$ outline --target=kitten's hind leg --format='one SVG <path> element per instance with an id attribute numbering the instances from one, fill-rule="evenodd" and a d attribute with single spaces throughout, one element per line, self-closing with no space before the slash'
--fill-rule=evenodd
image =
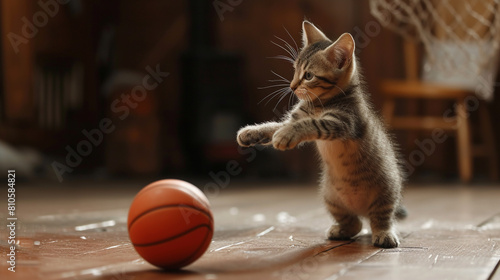
<path id="1" fill-rule="evenodd" d="M 327 238 L 331 240 L 342 240 L 349 239 L 353 237 L 361 231 L 362 227 L 362 223 L 358 216 L 348 212 L 343 208 L 327 200 L 327 207 L 329 211 L 335 220 L 337 224 L 332 225 L 327 232 Z"/>
<path id="2" fill-rule="evenodd" d="M 405 219 L 408 215 L 408 210 L 402 205 L 398 205 L 398 207 L 396 207 L 395 214 L 396 219 L 399 220 Z"/>
<path id="3" fill-rule="evenodd" d="M 394 221 L 394 209 L 390 208 L 384 208 L 371 211 L 369 215 L 370 220 L 370 224 L 372 231 L 372 242 L 374 246 L 385 248 L 394 248 L 399 246 L 399 240 L 395 230 Z"/>

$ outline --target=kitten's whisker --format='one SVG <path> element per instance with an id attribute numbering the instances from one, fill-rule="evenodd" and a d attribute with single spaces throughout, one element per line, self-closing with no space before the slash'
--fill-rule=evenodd
<path id="1" fill-rule="evenodd" d="M 262 100 L 257 103 L 258 104 L 259 104 L 265 100 L 270 97 L 272 97 L 278 94 L 286 88 L 284 87 L 279 89 L 278 89 L 265 96 Z"/>
<path id="2" fill-rule="evenodd" d="M 286 88 L 284 87 L 279 89 L 278 89 L 272 92 L 262 99 L 259 103 L 260 103 L 268 98 L 272 97 L 271 98 L 271 99 L 278 95 L 282 92 L 286 90 Z"/>
<path id="3" fill-rule="evenodd" d="M 310 100 L 311 110 L 314 111 L 315 106 L 314 105 L 314 101 L 312 97 L 310 95 Z"/>
<path id="4" fill-rule="evenodd" d="M 309 107 L 311 111 L 314 111 L 314 104 L 313 100 L 311 96 L 309 96 Z"/>
<path id="5" fill-rule="evenodd" d="M 290 82 L 289 80 L 285 78 L 273 71 L 271 71 L 272 73 L 282 79 L 283 81 Z"/>
<path id="6" fill-rule="evenodd" d="M 294 43 L 296 48 L 297 53 L 299 52 L 299 48 L 295 40 L 291 35 L 287 29 L 283 26 L 283 27 L 287 33 Z"/>
<path id="7" fill-rule="evenodd" d="M 285 84 L 278 84 L 261 87 L 256 88 L 260 90 L 263 89 L 264 89 L 276 87 L 287 87 L 290 85 L 287 83 Z"/>
<path id="8" fill-rule="evenodd" d="M 287 94 L 291 93 L 292 90 L 289 88 L 290 89 L 284 92 L 283 93 L 281 97 L 276 104 L 273 110 L 274 111 L 275 111 L 280 102 L 285 98 Z"/>
<path id="9" fill-rule="evenodd" d="M 296 59 L 298 55 L 297 50 L 294 49 L 288 42 L 281 38 L 277 36 L 273 36 L 276 38 L 280 40 L 285 43 L 285 45 L 287 48 L 292 54 L 292 58 Z"/>
<path id="10" fill-rule="evenodd" d="M 279 56 L 270 57 L 268 58 L 278 59 L 285 60 L 293 64 L 296 63 L 294 62 L 296 61 L 291 58 L 287 56 L 281 55 L 277 55 Z"/>
<path id="11" fill-rule="evenodd" d="M 292 52 L 286 48 L 280 45 L 273 41 L 270 42 L 272 43 L 280 48 L 289 54 L 292 59 L 294 58 L 294 56 Z"/>
<path id="12" fill-rule="evenodd" d="M 313 98 L 309 95 L 308 94 L 309 100 L 309 102 L 311 111 L 314 111 L 314 102 Z M 308 91 L 307 92 L 312 94 L 312 92 Z"/>
<path id="13" fill-rule="evenodd" d="M 334 84 L 334 86 L 338 88 L 345 96 L 347 95 L 343 89 L 338 86 Z"/>
<path id="14" fill-rule="evenodd" d="M 306 100 L 305 100 L 307 108 L 306 106 L 306 109 L 309 110 L 311 109 L 311 101 L 310 103 L 311 99 L 310 96 L 306 94 L 305 97 L 306 95 Z"/>
<path id="15" fill-rule="evenodd" d="M 317 95 L 310 91 L 307 91 L 312 94 L 317 98 L 315 99 L 318 99 L 320 103 L 322 108 L 324 109 L 323 103 L 322 103 L 321 99 Z M 312 100 L 313 104 L 314 106 L 314 103 Z"/>
<path id="16" fill-rule="evenodd" d="M 279 79 L 281 80 L 267 80 L 270 82 L 285 82 L 289 83 L 289 81 L 287 80 L 283 80 Z"/>
<path id="17" fill-rule="evenodd" d="M 284 96 L 287 96 L 285 95 L 289 92 L 286 90 L 282 92 L 279 94 L 280 97 L 276 105 L 273 110 L 274 111 L 279 103 L 280 103 Z"/>
<path id="18" fill-rule="evenodd" d="M 269 94 L 260 101 L 257 103 L 259 104 L 263 102 L 265 100 L 269 98 L 269 100 L 264 104 L 266 105 L 273 99 L 277 96 L 278 96 L 283 92 L 288 90 L 290 88 L 284 88 L 286 87 L 279 89 L 278 89 Z"/>
<path id="19" fill-rule="evenodd" d="M 276 93 L 270 98 L 265 102 L 264 106 L 267 106 L 271 100 L 273 100 L 275 97 L 280 96 L 282 96 L 280 95 L 284 93 L 283 92 L 280 92 Z M 261 103 L 260 101 L 258 104 Z"/>

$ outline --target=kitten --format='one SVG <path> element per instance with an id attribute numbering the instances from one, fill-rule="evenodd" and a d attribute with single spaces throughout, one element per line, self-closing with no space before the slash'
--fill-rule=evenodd
<path id="1" fill-rule="evenodd" d="M 303 46 L 294 63 L 295 73 L 290 86 L 299 101 L 282 122 L 269 122 L 245 127 L 239 130 L 237 140 L 240 146 L 250 146 L 258 144 L 271 145 L 280 150 L 292 149 L 302 142 L 315 141 L 322 163 L 321 191 L 327 208 L 337 223 L 331 226 L 327 233 L 329 239 L 349 239 L 359 233 L 363 227 L 359 216 L 369 217 L 372 233 L 372 241 L 375 246 L 387 248 L 398 247 L 399 241 L 394 224 L 396 218 L 406 217 L 406 209 L 400 205 L 403 177 L 397 160 L 394 146 L 378 116 L 374 112 L 368 99 L 354 52 L 355 43 L 351 35 L 346 33 L 333 42 L 311 23 L 303 21 Z"/>

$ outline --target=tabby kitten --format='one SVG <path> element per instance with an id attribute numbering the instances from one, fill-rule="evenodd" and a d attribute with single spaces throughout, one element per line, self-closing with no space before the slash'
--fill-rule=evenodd
<path id="1" fill-rule="evenodd" d="M 333 42 L 311 23 L 303 21 L 303 46 L 294 63 L 295 72 L 290 87 L 299 100 L 282 122 L 270 122 L 248 126 L 238 130 L 237 139 L 240 146 L 271 145 L 280 150 L 292 149 L 302 142 L 315 141 L 318 150 L 322 160 L 321 191 L 327 208 L 337 223 L 331 226 L 327 233 L 329 239 L 349 239 L 359 233 L 363 227 L 359 216 L 369 217 L 372 234 L 372 241 L 375 246 L 387 248 L 398 247 L 399 241 L 394 225 L 396 217 L 401 218 L 406 216 L 406 211 L 400 204 L 403 178 L 393 144 L 378 116 L 374 112 L 368 99 L 354 53 L 355 43 L 351 35 L 346 33 Z"/>

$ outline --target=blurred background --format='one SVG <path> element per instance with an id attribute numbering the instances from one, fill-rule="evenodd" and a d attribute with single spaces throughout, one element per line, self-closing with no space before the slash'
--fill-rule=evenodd
<path id="1" fill-rule="evenodd" d="M 368 1 L 307 0 L 192 0 L 176 1 L 154 0 L 0 0 L 1 25 L 0 66 L 0 165 L 3 169 L 14 168 L 25 178 L 48 178 L 60 181 L 71 178 L 114 178 L 155 177 L 198 178 L 204 180 L 225 180 L 225 175 L 244 180 L 276 180 L 317 181 L 319 168 L 313 144 L 292 151 L 278 152 L 268 148 L 239 149 L 235 141 L 236 131 L 246 124 L 279 119 L 289 107 L 291 99 L 287 96 L 279 102 L 279 97 L 263 99 L 280 87 L 267 87 L 281 83 L 272 71 L 290 80 L 293 74 L 292 65 L 286 61 L 270 58 L 288 53 L 271 42 L 284 46 L 283 39 L 293 46 L 301 44 L 301 23 L 305 18 L 311 21 L 333 40 L 345 32 L 350 32 L 356 40 L 357 52 L 375 108 L 381 112 L 387 99 L 380 85 L 387 79 L 405 79 L 408 75 L 408 58 L 403 37 L 383 27 L 371 13 Z M 457 181 L 461 178 L 457 165 L 460 149 L 457 145 L 455 132 L 448 132 L 446 141 L 428 142 L 435 130 L 394 130 L 411 180 L 428 182 Z M 500 102 L 496 97 L 499 87 L 495 86 L 491 102 L 481 102 L 481 110 L 472 110 L 466 119 L 471 122 L 469 137 L 473 141 L 485 133 L 498 140 Z M 395 112 L 411 112 L 416 115 L 430 114 L 443 118 L 456 105 L 453 100 L 424 100 L 418 99 L 395 102 Z M 481 154 L 489 156 L 488 160 L 473 157 L 473 181 L 495 181 L 499 166 L 493 164 L 500 156 L 491 144 Z M 488 111 L 493 121 L 487 130 L 475 131 L 482 119 L 475 115 L 479 111 Z"/>

